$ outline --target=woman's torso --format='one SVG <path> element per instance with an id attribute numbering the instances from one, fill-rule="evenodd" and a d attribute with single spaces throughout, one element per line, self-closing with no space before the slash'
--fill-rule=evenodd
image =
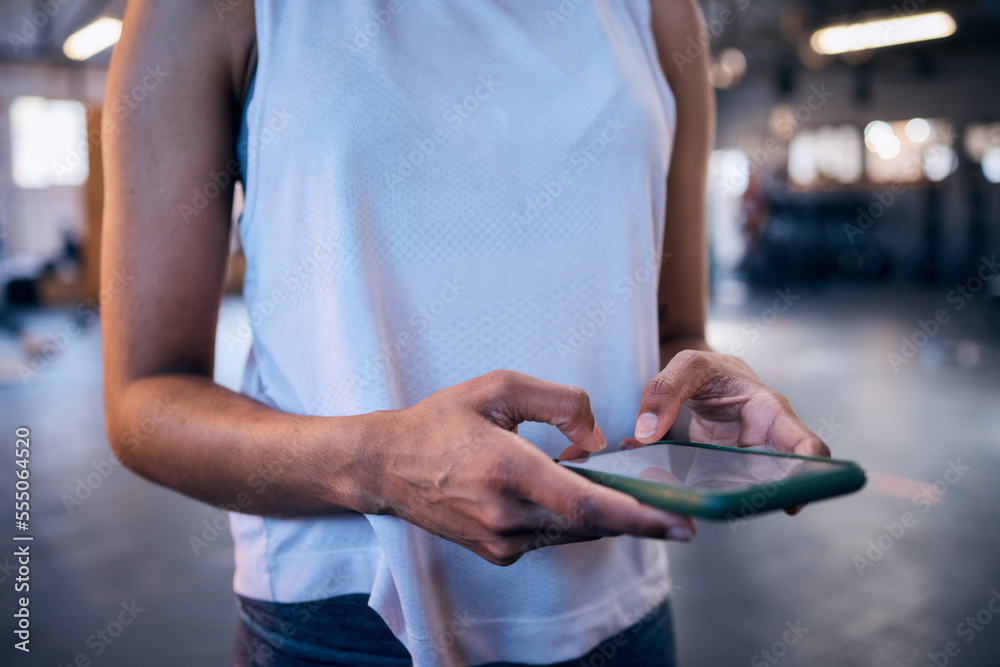
<path id="1" fill-rule="evenodd" d="M 240 230 L 247 261 L 245 296 L 254 340 L 243 392 L 281 410 L 303 414 L 342 416 L 410 406 L 438 390 L 502 367 L 585 388 L 609 443 L 629 435 L 643 384 L 657 372 L 656 293 L 662 244 L 666 178 L 674 124 L 673 98 L 656 61 L 647 0 L 546 3 L 519 1 L 471 3 L 421 2 L 282 3 L 257 1 L 257 68 L 244 126 L 243 165 L 247 195 Z M 236 591 L 250 598 L 289 602 L 363 592 L 420 664 L 571 659 L 626 626 L 632 608 L 659 602 L 665 594 L 666 560 L 662 544 L 624 537 L 536 551 L 504 569 L 393 517 L 342 516 L 319 519 L 285 520 L 233 514 L 237 558 Z M 525 423 L 518 432 L 554 457 L 566 444 L 555 428 Z"/>

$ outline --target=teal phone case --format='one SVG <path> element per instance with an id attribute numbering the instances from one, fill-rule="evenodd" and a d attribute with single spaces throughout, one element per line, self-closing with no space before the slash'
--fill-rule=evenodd
<path id="1" fill-rule="evenodd" d="M 665 484 L 660 482 L 633 478 L 610 473 L 565 466 L 595 482 L 631 495 L 641 502 L 670 512 L 717 520 L 738 520 L 766 512 L 793 507 L 853 492 L 863 487 L 866 481 L 866 473 L 857 463 L 845 460 L 806 456 L 755 449 L 756 454 L 838 464 L 838 469 L 804 473 L 782 480 L 754 485 L 741 490 L 715 492 Z M 665 444 L 746 453 L 746 449 L 699 443 L 665 440 L 647 445 L 651 447 Z"/>

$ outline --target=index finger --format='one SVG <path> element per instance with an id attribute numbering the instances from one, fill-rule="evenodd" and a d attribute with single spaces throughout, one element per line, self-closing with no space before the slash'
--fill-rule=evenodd
<path id="1" fill-rule="evenodd" d="M 538 457 L 532 456 L 521 459 L 521 468 L 516 476 L 516 491 L 526 499 L 553 512 L 567 522 L 565 530 L 575 533 L 601 535 L 620 533 L 663 539 L 690 540 L 696 530 L 690 517 L 666 512 L 644 504 L 624 493 L 596 483 L 552 461 L 537 449 Z"/>
<path id="2" fill-rule="evenodd" d="M 578 387 L 546 381 L 521 373 L 510 371 L 499 371 L 483 376 L 493 383 L 491 390 L 492 396 L 484 403 L 482 408 L 491 420 L 509 429 L 522 421 L 547 423 L 556 426 L 571 442 L 580 457 L 584 452 L 597 451 L 606 447 L 606 440 L 594 417 L 587 392 Z"/>

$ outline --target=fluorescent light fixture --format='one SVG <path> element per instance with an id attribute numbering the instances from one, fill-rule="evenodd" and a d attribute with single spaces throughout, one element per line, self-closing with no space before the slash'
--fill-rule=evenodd
<path id="1" fill-rule="evenodd" d="M 75 60 L 85 60 L 113 45 L 119 40 L 122 28 L 122 22 L 118 19 L 107 17 L 103 17 L 87 25 L 71 35 L 65 42 L 63 46 L 63 52 L 69 58 Z"/>
<path id="2" fill-rule="evenodd" d="M 832 26 L 818 30 L 811 37 L 810 44 L 818 53 L 832 55 L 947 37 L 953 34 L 956 29 L 955 20 L 946 12 L 938 11 L 925 14 L 884 18 L 855 23 Z"/>

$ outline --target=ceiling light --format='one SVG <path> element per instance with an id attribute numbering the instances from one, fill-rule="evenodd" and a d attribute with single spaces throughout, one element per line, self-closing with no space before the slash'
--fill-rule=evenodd
<path id="1" fill-rule="evenodd" d="M 877 146 L 881 143 L 885 143 L 889 138 L 894 136 L 894 132 L 891 126 L 887 122 L 876 120 L 868 124 L 864 131 L 864 135 L 865 143 L 871 151 L 876 151 Z"/>
<path id="2" fill-rule="evenodd" d="M 931 126 L 925 119 L 919 118 L 913 118 L 905 126 L 904 131 L 908 139 L 915 143 L 922 143 L 930 137 L 931 133 Z"/>
<path id="3" fill-rule="evenodd" d="M 956 26 L 954 19 L 946 12 L 940 11 L 925 14 L 897 17 L 889 17 L 850 24 L 832 26 L 816 31 L 809 42 L 818 53 L 831 55 L 941 38 L 949 36 L 955 32 Z"/>
<path id="4" fill-rule="evenodd" d="M 883 159 L 890 160 L 894 158 L 900 153 L 901 143 L 895 135 L 892 126 L 885 122 L 876 120 L 868 124 L 864 131 L 864 140 L 867 147 L 873 152 Z"/>
<path id="5" fill-rule="evenodd" d="M 876 145 L 875 151 L 882 159 L 887 160 L 893 159 L 899 155 L 901 148 L 901 143 L 898 138 L 893 135 L 891 135 Z"/>
<path id="6" fill-rule="evenodd" d="M 74 60 L 85 60 L 113 45 L 119 40 L 122 28 L 122 22 L 116 18 L 104 17 L 91 23 L 72 34 L 64 43 L 63 51 L 66 56 Z"/>
<path id="7" fill-rule="evenodd" d="M 943 145 L 933 146 L 923 154 L 923 170 L 926 177 L 933 182 L 941 182 L 956 169 L 958 163 L 957 158 L 953 151 L 950 147 Z"/>
<path id="8" fill-rule="evenodd" d="M 1000 148 L 992 148 L 984 152 L 982 158 L 981 167 L 984 175 L 989 182 L 994 183 L 1000 183 Z"/>

